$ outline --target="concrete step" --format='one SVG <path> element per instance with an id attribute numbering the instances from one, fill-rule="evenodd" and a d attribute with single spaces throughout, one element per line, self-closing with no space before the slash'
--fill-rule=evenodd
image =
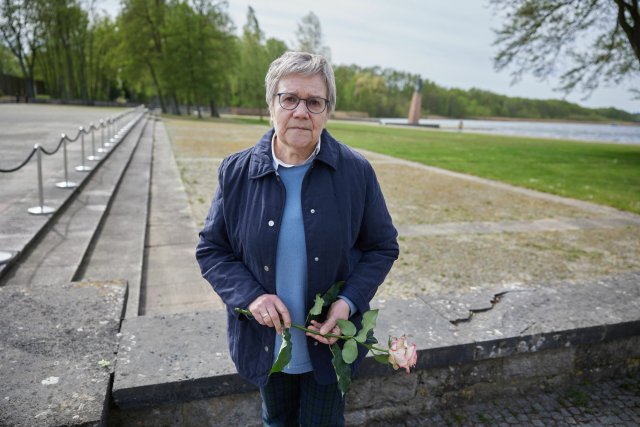
<path id="1" fill-rule="evenodd" d="M 101 227 L 96 234 L 76 275 L 73 280 L 102 280 L 123 279 L 128 283 L 128 292 L 126 317 L 138 316 L 140 288 L 142 280 L 149 200 L 153 145 L 157 119 L 153 118 L 150 124 L 146 127 L 115 195 Z"/>
<path id="2" fill-rule="evenodd" d="M 29 288 L 56 283 L 66 283 L 72 281 L 96 232 L 100 226 L 108 207 L 135 150 L 148 120 L 140 115 L 140 120 L 132 127 L 128 135 L 110 151 L 109 155 L 93 173 L 80 190 L 75 192 L 53 217 L 44 224 L 41 231 L 33 234 L 31 248 L 22 252 L 20 259 L 7 273 L 3 279 L 3 286 L 24 286 Z"/>
<path id="3" fill-rule="evenodd" d="M 197 231 L 190 216 L 186 195 L 163 122 L 158 120 L 147 128 L 124 176 L 101 228 L 97 234 L 91 247 L 75 280 L 96 280 L 123 279 L 129 283 L 126 317 L 131 318 L 140 315 L 165 314 L 218 309 L 222 308 L 222 303 L 205 280 L 201 277 L 194 256 L 195 246 L 197 242 Z"/>
<path id="4" fill-rule="evenodd" d="M 44 106 L 40 105 L 21 105 L 9 110 L 0 105 L 0 137 L 3 147 L 2 168 L 13 167 L 23 161 L 37 143 L 50 152 L 57 149 L 62 131 L 75 141 L 67 143 L 68 180 L 79 184 L 74 188 L 57 188 L 56 183 L 64 181 L 63 152 L 62 146 L 53 156 L 42 155 L 42 181 L 44 205 L 54 209 L 54 213 L 43 215 L 30 215 L 26 209 L 39 205 L 37 173 L 37 156 L 33 157 L 24 167 L 12 173 L 0 173 L 1 194 L 0 207 L 0 251 L 3 255 L 0 261 L 0 280 L 28 251 L 32 244 L 45 234 L 52 221 L 56 219 L 89 181 L 91 177 L 111 155 L 112 151 L 100 154 L 100 160 L 90 161 L 85 158 L 92 153 L 90 134 L 84 136 L 85 165 L 94 169 L 87 171 L 76 171 L 74 167 L 82 165 L 82 138 L 77 125 L 82 124 L 87 129 L 109 116 L 116 118 L 117 130 L 121 130 L 136 115 L 136 110 Z M 104 135 L 105 141 L 111 135 L 100 128 L 94 131 L 95 149 L 100 148 Z"/>
<path id="5" fill-rule="evenodd" d="M 191 216 L 188 200 L 173 153 L 169 137 L 163 123 L 158 121 L 155 135 L 151 184 L 151 193 L 147 226 L 147 241 L 145 247 L 145 267 L 140 295 L 139 315 L 159 315 L 223 309 L 223 305 L 220 299 L 201 275 L 195 259 L 195 249 L 198 239 L 197 230 Z"/>

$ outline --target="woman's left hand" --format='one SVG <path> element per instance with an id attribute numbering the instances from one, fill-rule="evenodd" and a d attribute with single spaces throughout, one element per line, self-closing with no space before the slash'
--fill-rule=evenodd
<path id="1" fill-rule="evenodd" d="M 319 331 L 323 335 L 329 334 L 340 335 L 341 332 L 337 324 L 338 319 L 348 320 L 350 312 L 350 308 L 347 302 L 341 299 L 337 299 L 331 306 L 328 312 L 326 322 L 320 323 L 313 320 L 307 328 L 315 331 Z M 339 338 L 332 337 L 326 338 L 320 335 L 307 332 L 306 335 L 311 337 L 324 344 L 333 345 Z"/>

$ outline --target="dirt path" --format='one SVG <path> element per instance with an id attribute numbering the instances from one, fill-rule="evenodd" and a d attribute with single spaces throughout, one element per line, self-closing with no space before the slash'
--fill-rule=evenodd
<path id="1" fill-rule="evenodd" d="M 640 217 L 605 207 L 536 192 L 409 162 L 370 152 L 363 152 L 374 166 L 396 225 L 400 233 L 401 255 L 377 297 L 423 298 L 464 293 L 484 288 L 503 289 L 515 286 L 519 287 L 563 280 L 578 280 L 640 269 Z M 216 186 L 216 172 L 222 158 L 233 152 L 252 146 L 268 127 L 228 123 L 167 120 L 166 124 L 187 192 L 193 216 L 199 227 L 203 222 Z"/>

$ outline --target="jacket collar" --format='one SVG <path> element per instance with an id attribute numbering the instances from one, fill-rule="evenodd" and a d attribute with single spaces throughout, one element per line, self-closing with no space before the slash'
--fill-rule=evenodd
<path id="1" fill-rule="evenodd" d="M 274 132 L 273 128 L 266 132 L 254 147 L 252 151 L 249 169 L 249 179 L 256 179 L 264 176 L 270 173 L 276 172 L 273 166 L 273 159 L 271 149 L 271 142 Z M 321 148 L 314 161 L 320 161 L 335 169 L 337 168 L 338 158 L 338 143 L 329 133 L 325 128 L 321 134 Z"/>

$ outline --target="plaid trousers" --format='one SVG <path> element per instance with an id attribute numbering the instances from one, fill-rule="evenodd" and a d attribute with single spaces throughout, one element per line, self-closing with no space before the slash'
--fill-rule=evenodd
<path id="1" fill-rule="evenodd" d="M 294 374 L 276 373 L 271 375 L 265 387 L 260 388 L 262 399 L 262 420 L 264 426 L 284 427 L 303 426 L 313 427 L 320 426 L 344 426 L 344 400 L 336 382 L 325 386 L 317 383 L 312 372 L 300 374 Z"/>

